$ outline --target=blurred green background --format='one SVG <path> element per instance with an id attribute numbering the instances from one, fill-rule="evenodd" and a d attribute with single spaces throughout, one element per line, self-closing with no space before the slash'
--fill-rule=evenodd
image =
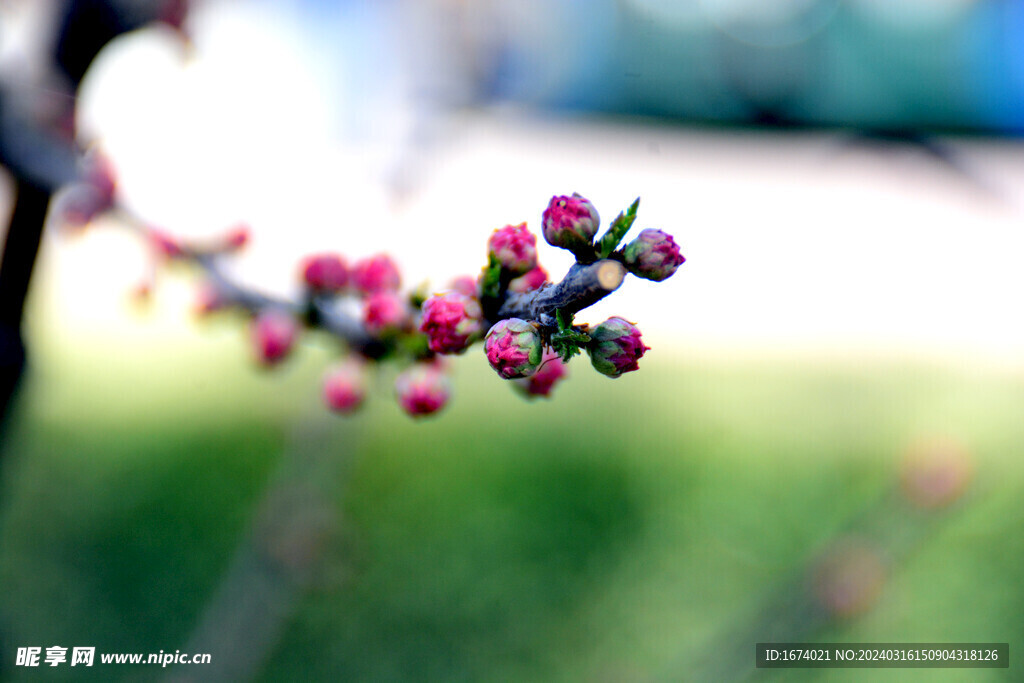
<path id="1" fill-rule="evenodd" d="M 761 640 L 1010 642 L 1011 660 L 1024 642 L 1022 422 L 1024 384 L 1015 372 L 900 360 L 716 357 L 654 348 L 635 375 L 611 382 L 576 360 L 551 402 L 528 403 L 507 389 L 474 351 L 455 363 L 455 399 L 439 419 L 413 422 L 395 408 L 385 372 L 367 410 L 352 419 L 334 419 L 319 408 L 318 379 L 330 347 L 315 343 L 278 372 L 252 372 L 238 326 L 231 318 L 188 329 L 192 340 L 167 351 L 69 344 L 54 320 L 33 329 L 34 364 L 4 447 L 0 515 L 0 613 L 6 660 L 17 646 L 94 645 L 98 652 L 186 651 L 205 617 L 219 638 L 207 647 L 216 662 L 247 661 L 259 680 L 631 681 L 636 680 L 1013 680 L 1015 670 L 753 670 L 754 643 Z M 908 450 L 923 439 L 959 453 L 954 493 L 933 506 L 912 503 L 906 482 Z M 206 681 L 200 667 L 95 666 L 91 669 L 14 669 L 5 662 L 12 679 L 108 680 L 190 674 Z M 261 571 L 279 606 L 240 618 L 229 588 L 221 614 L 208 615 L 226 581 L 244 582 Z M 247 552 L 256 563 L 239 571 L 236 555 Z M 266 624 L 277 625 L 271 637 L 257 635 Z"/>

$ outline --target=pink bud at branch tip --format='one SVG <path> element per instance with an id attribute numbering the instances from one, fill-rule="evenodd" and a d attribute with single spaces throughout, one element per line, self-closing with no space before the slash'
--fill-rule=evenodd
<path id="1" fill-rule="evenodd" d="M 509 318 L 498 322 L 488 331 L 485 341 L 485 351 L 489 362 L 494 370 L 504 379 L 512 379 L 530 376 L 536 371 L 542 356 L 542 341 L 538 329 L 533 323 L 517 318 Z"/>
<path id="2" fill-rule="evenodd" d="M 542 228 L 545 240 L 553 246 L 565 248 L 573 251 L 591 245 L 598 229 L 600 219 L 597 211 L 590 202 L 575 192 L 571 197 L 567 196 L 553 196 L 543 214 Z"/>
<path id="3" fill-rule="evenodd" d="M 591 341 L 587 348 L 594 368 L 601 373 L 613 378 L 638 369 L 638 361 L 649 348 L 641 340 L 641 332 L 636 326 L 620 317 L 612 317 L 600 324 L 591 334 Z"/>
<path id="4" fill-rule="evenodd" d="M 513 381 L 514 386 L 528 398 L 549 397 L 555 385 L 568 375 L 567 367 L 563 362 L 558 354 L 547 350 L 543 355 L 541 363 L 537 370 L 530 377 L 517 379 Z"/>
<path id="5" fill-rule="evenodd" d="M 275 309 L 266 309 L 258 314 L 252 323 L 252 336 L 256 360 L 261 364 L 267 366 L 273 365 L 283 360 L 290 352 L 295 342 L 298 332 L 298 325 L 294 318 L 286 312 Z"/>
<path id="6" fill-rule="evenodd" d="M 386 255 L 380 254 L 357 262 L 352 268 L 352 283 L 362 294 L 369 294 L 379 291 L 397 291 L 400 287 L 400 273 L 392 259 Z"/>
<path id="7" fill-rule="evenodd" d="M 680 254 L 680 249 L 671 235 L 659 230 L 645 229 L 638 236 L 625 247 L 624 252 L 625 262 L 630 272 L 639 277 L 654 281 L 662 281 L 673 275 L 686 259 Z"/>
<path id="8" fill-rule="evenodd" d="M 361 406 L 365 398 L 366 390 L 366 370 L 363 362 L 353 358 L 344 361 L 329 369 L 324 378 L 323 393 L 324 400 L 329 409 L 337 413 L 351 413 Z"/>
<path id="9" fill-rule="evenodd" d="M 152 228 L 148 232 L 149 241 L 158 254 L 167 258 L 175 258 L 184 255 L 184 250 L 179 241 L 161 230 Z"/>
<path id="10" fill-rule="evenodd" d="M 528 229 L 525 222 L 518 225 L 509 225 L 494 231 L 488 241 L 488 256 L 501 264 L 502 268 L 515 275 L 520 275 L 529 271 L 537 265 L 536 238 Z"/>
<path id="11" fill-rule="evenodd" d="M 432 297 L 423 303 L 420 330 L 427 335 L 429 348 L 436 353 L 450 354 L 462 352 L 482 331 L 482 308 L 477 300 L 455 292 L 450 292 Z"/>
<path id="12" fill-rule="evenodd" d="M 224 239 L 225 247 L 230 250 L 237 250 L 247 245 L 250 239 L 250 229 L 248 225 L 244 224 L 238 224 L 228 232 Z"/>
<path id="13" fill-rule="evenodd" d="M 303 261 L 301 269 L 303 282 L 312 290 L 319 293 L 338 293 L 345 287 L 349 279 L 348 268 L 340 255 L 331 253 L 311 255 Z"/>
<path id="14" fill-rule="evenodd" d="M 433 366 L 424 364 L 418 364 L 403 372 L 397 377 L 395 386 L 397 399 L 400 405 L 405 412 L 414 417 L 426 416 L 437 412 L 443 408 L 449 399 L 451 391 L 450 382 L 442 372 Z"/>

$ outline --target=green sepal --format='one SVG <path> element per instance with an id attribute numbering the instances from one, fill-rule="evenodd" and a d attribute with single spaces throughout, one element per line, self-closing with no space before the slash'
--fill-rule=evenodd
<path id="1" fill-rule="evenodd" d="M 640 200 L 639 196 L 624 213 L 620 213 L 614 220 L 599 241 L 597 247 L 597 254 L 600 259 L 605 259 L 612 255 L 635 221 Z"/>

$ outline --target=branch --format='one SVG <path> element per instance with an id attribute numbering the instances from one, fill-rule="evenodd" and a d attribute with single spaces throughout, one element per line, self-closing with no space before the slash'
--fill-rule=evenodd
<path id="1" fill-rule="evenodd" d="M 499 318 L 519 318 L 538 321 L 545 326 L 557 326 L 555 312 L 561 310 L 573 314 L 594 304 L 615 290 L 621 285 L 626 273 L 625 267 L 617 261 L 606 259 L 588 265 L 574 264 L 561 281 L 524 294 L 509 294 L 498 312 Z"/>
<path id="2" fill-rule="evenodd" d="M 367 333 L 361 322 L 354 319 L 329 297 L 312 295 L 303 302 L 298 302 L 266 293 L 239 283 L 225 272 L 220 261 L 221 251 L 207 251 L 174 243 L 173 258 L 194 264 L 200 268 L 209 282 L 214 286 L 226 305 L 234 306 L 254 314 L 265 309 L 276 309 L 285 311 L 304 321 L 310 327 L 319 329 L 341 340 L 350 348 L 360 354 L 370 358 L 380 357 L 385 350 L 380 342 Z M 123 224 L 153 242 L 155 232 L 140 219 L 122 206 L 118 206 L 117 213 Z"/>

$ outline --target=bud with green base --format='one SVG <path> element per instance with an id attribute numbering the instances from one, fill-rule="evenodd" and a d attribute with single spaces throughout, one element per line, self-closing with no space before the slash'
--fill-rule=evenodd
<path id="1" fill-rule="evenodd" d="M 599 214 L 591 203 L 576 192 L 571 196 L 553 196 L 543 214 L 542 230 L 546 241 L 553 246 L 567 249 L 578 255 L 591 248 L 599 226 Z"/>
<path id="2" fill-rule="evenodd" d="M 518 225 L 508 225 L 493 232 L 487 243 L 489 258 L 499 263 L 504 270 L 515 276 L 525 274 L 537 266 L 536 237 L 528 229 L 525 222 Z"/>
<path id="3" fill-rule="evenodd" d="M 543 344 L 537 326 L 533 323 L 517 318 L 509 318 L 498 322 L 488 331 L 485 341 L 485 352 L 492 367 L 503 379 L 512 379 L 531 376 L 536 370 L 542 358 Z"/>
<path id="4" fill-rule="evenodd" d="M 645 229 L 623 249 L 625 264 L 631 273 L 639 277 L 658 282 L 663 281 L 675 273 L 685 260 L 672 236 L 660 230 Z"/>
<path id="5" fill-rule="evenodd" d="M 612 317 L 602 323 L 590 333 L 591 340 L 587 347 L 593 367 L 599 372 L 613 378 L 617 378 L 623 374 L 638 369 L 638 361 L 649 348 L 641 340 L 641 332 L 636 326 L 620 317 Z"/>

